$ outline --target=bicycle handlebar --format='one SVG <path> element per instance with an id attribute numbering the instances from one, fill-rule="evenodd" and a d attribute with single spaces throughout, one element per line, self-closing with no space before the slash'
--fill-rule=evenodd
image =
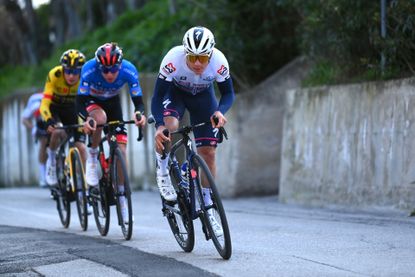
<path id="1" fill-rule="evenodd" d="M 195 128 L 203 126 L 206 124 L 212 124 L 210 123 L 212 122 L 208 121 L 207 122 L 203 122 L 198 124 L 188 126 L 184 126 L 173 132 L 169 132 L 167 128 L 163 130 L 163 134 L 167 137 L 171 134 L 188 134 Z M 219 127 L 219 131 L 227 141 L 228 137 L 226 130 L 223 126 Z M 148 117 L 148 124 L 152 124 L 156 122 L 155 121 L 153 114 Z M 219 121 L 219 117 L 214 116 L 213 119 L 216 125 L 217 125 Z M 166 151 L 164 150 L 162 154 L 162 159 L 165 159 L 166 155 Z M 219 143 L 223 142 L 223 138 L 222 137 L 219 139 Z M 166 149 L 166 145 L 164 142 L 163 144 Z"/>
<path id="2" fill-rule="evenodd" d="M 111 121 L 104 124 L 99 124 L 95 127 L 99 128 L 117 125 L 128 124 L 135 124 L 135 120 L 121 121 L 117 121 Z M 85 125 L 81 124 L 73 124 L 69 125 L 66 125 L 54 127 L 57 129 L 72 129 L 81 128 Z M 137 139 L 137 141 L 141 141 L 143 137 L 142 127 L 140 125 L 139 128 L 139 133 Z M 92 127 L 94 127 L 95 123 L 94 119 L 90 119 L 88 123 Z M 141 113 L 136 113 L 136 118 L 139 122 L 141 119 Z"/>

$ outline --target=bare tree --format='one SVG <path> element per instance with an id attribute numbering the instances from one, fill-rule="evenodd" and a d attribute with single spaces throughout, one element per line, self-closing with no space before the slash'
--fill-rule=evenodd
<path id="1" fill-rule="evenodd" d="M 32 4 L 32 0 L 25 0 L 25 4 L 24 13 L 26 19 L 29 32 L 25 35 L 28 39 L 25 44 L 25 47 L 28 53 L 28 57 L 30 62 L 30 64 L 36 64 L 37 62 L 37 49 L 36 44 L 37 46 L 36 31 L 36 19 Z"/>

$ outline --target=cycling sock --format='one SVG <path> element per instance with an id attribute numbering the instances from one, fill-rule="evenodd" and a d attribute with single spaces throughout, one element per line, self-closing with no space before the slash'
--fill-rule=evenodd
<path id="1" fill-rule="evenodd" d="M 205 206 L 208 206 L 213 204 L 211 197 L 211 193 L 209 192 L 211 192 L 210 188 L 202 188 L 202 192 L 205 204 Z"/>
<path id="2" fill-rule="evenodd" d="M 120 193 L 124 193 L 125 189 L 124 185 L 118 185 L 118 190 Z"/>
<path id="3" fill-rule="evenodd" d="M 39 166 L 39 180 L 41 183 L 45 183 L 46 182 L 45 177 L 46 167 L 45 163 L 40 163 Z"/>
<path id="4" fill-rule="evenodd" d="M 97 160 L 98 151 L 98 147 L 94 148 L 91 148 L 90 146 L 89 151 L 89 155 L 90 159 L 94 161 Z"/>
<path id="5" fill-rule="evenodd" d="M 166 158 L 164 159 L 162 159 L 162 155 L 156 152 L 156 156 L 157 162 L 159 169 L 157 171 L 158 174 L 163 175 L 168 175 L 169 171 L 168 170 L 168 157 L 167 159 L 168 154 L 166 154 Z"/>
<path id="6" fill-rule="evenodd" d="M 124 195 L 120 195 L 119 198 L 121 206 L 121 208 L 126 208 L 125 205 L 126 204 L 125 201 L 125 197 Z M 123 194 L 125 190 L 125 189 L 124 185 L 118 185 L 118 192 L 121 194 Z"/>
<path id="7" fill-rule="evenodd" d="M 51 163 L 51 164 L 55 164 L 56 153 L 55 150 L 51 150 L 48 146 L 47 151 L 48 159 L 50 159 Z"/>

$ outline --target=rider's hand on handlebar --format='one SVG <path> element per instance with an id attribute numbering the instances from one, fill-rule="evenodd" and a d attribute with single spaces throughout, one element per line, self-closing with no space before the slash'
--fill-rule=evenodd
<path id="1" fill-rule="evenodd" d="M 219 111 L 216 111 L 210 118 L 212 125 L 213 128 L 218 128 L 222 127 L 226 124 L 227 120 L 223 114 Z M 218 118 L 217 119 L 217 125 L 215 122 L 214 117 Z"/>
<path id="2" fill-rule="evenodd" d="M 136 111 L 133 116 L 135 123 L 136 126 L 139 126 L 144 127 L 146 123 L 147 120 L 145 115 L 138 111 Z"/>
<path id="3" fill-rule="evenodd" d="M 96 122 L 92 117 L 88 117 L 86 121 L 85 123 L 84 121 L 83 131 L 84 133 L 89 135 L 90 134 L 96 130 Z M 92 122 L 92 126 L 91 124 Z"/>
<path id="4" fill-rule="evenodd" d="M 159 126 L 156 131 L 155 136 L 155 144 L 157 152 L 162 153 L 165 148 L 164 143 L 171 141 L 169 140 L 171 139 L 162 132 L 167 129 L 166 128 L 165 126 Z"/>
<path id="5" fill-rule="evenodd" d="M 51 119 L 48 119 L 46 123 L 47 127 L 47 131 L 49 134 L 53 133 L 53 132 L 55 129 L 56 122 L 53 118 L 49 118 Z"/>

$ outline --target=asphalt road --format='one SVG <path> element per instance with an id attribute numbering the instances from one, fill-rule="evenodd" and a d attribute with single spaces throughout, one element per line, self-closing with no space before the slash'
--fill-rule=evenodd
<path id="1" fill-rule="evenodd" d="M 177 244 L 161 212 L 159 195 L 154 192 L 133 192 L 135 222 L 132 241 L 125 241 L 113 217 L 108 236 L 102 238 L 97 231 L 93 217 L 89 216 L 89 229 L 85 232 L 81 231 L 74 203 L 72 207 L 73 215 L 68 229 L 61 227 L 54 201 L 50 200 L 47 190 L 33 188 L 28 189 L 0 189 L 0 274 L 6 276 L 216 276 L 415 276 L 415 218 L 406 216 L 404 212 L 390 211 L 349 211 L 307 208 L 279 203 L 276 197 L 250 198 L 224 201 L 232 236 L 233 254 L 229 261 L 222 260 L 211 242 L 204 239 L 199 222 L 195 224 L 196 236 L 195 249 L 190 253 L 184 253 Z"/>

